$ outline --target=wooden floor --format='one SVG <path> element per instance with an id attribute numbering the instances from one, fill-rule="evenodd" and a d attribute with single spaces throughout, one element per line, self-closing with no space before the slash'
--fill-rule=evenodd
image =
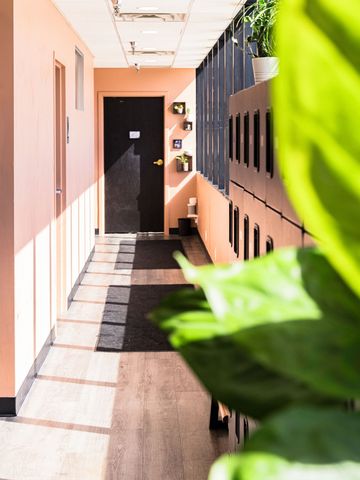
<path id="1" fill-rule="evenodd" d="M 210 466 L 219 455 L 228 450 L 227 434 L 208 432 L 210 400 L 176 352 L 147 353 L 107 353 L 94 351 L 101 321 L 107 287 L 113 285 L 184 283 L 180 270 L 115 270 L 114 263 L 119 242 L 123 236 L 97 237 L 95 254 L 70 309 L 58 321 L 57 339 L 16 419 L 0 419 L 0 480 L 103 479 L 143 480 L 205 480 Z M 207 257 L 197 236 L 184 239 L 185 251 L 192 262 L 198 264 L 207 263 Z"/>

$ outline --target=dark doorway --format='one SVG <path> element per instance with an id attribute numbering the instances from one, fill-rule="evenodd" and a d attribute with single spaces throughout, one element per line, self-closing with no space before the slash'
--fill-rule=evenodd
<path id="1" fill-rule="evenodd" d="M 164 140 L 163 136 L 164 128 L 164 99 L 160 97 L 105 97 L 104 102 L 104 133 L 105 209 L 105 233 L 142 232 L 162 232 L 164 228 L 164 175 L 163 156 Z"/>

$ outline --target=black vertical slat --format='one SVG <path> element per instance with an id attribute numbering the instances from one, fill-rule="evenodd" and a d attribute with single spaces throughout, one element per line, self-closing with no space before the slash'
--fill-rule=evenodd
<path id="1" fill-rule="evenodd" d="M 256 224 L 255 223 L 254 230 L 254 258 L 256 258 L 260 256 L 260 227 Z"/>
<path id="2" fill-rule="evenodd" d="M 226 162 L 225 169 L 226 180 L 225 185 L 228 193 L 229 190 L 229 178 L 230 156 L 229 147 L 230 143 L 229 138 L 230 133 L 229 130 L 229 124 L 228 120 L 229 114 L 229 98 L 232 93 L 232 52 L 233 46 L 231 38 L 232 38 L 232 31 L 230 27 L 226 31 L 225 41 L 226 40 L 225 46 L 226 50 L 225 55 L 225 89 L 224 98 L 226 109 L 224 118 L 224 122 L 226 126 L 225 137 L 225 149 L 226 147 L 225 158 Z"/>
<path id="3" fill-rule="evenodd" d="M 244 217 L 244 260 L 248 260 L 249 258 L 249 218 L 246 214 Z"/>
<path id="4" fill-rule="evenodd" d="M 252 57 L 249 53 L 249 51 L 247 47 L 247 51 L 244 57 L 244 65 L 245 79 L 244 88 L 248 88 L 254 85 L 255 84 L 252 65 Z M 250 26 L 247 22 L 243 27 L 244 31 L 244 36 L 245 42 L 248 37 L 251 36 L 252 31 Z"/>
<path id="5" fill-rule="evenodd" d="M 245 88 L 247 75 L 246 74 L 247 63 L 246 61 L 249 54 L 247 47 L 246 38 L 246 34 L 245 29 L 243 24 L 242 23 L 241 30 L 241 35 L 242 55 L 242 62 L 243 66 L 242 75 L 242 82 L 243 88 Z"/>
<path id="6" fill-rule="evenodd" d="M 232 36 L 231 40 L 232 50 L 231 49 L 232 55 L 232 64 L 231 62 L 232 68 L 232 87 L 231 94 L 234 94 L 235 92 L 235 54 L 236 56 L 235 48 L 236 48 L 233 38 L 235 38 L 235 23 L 233 20 L 232 25 Z"/>
<path id="7" fill-rule="evenodd" d="M 266 239 L 266 253 L 271 253 L 274 249 L 274 245 L 273 240 L 269 235 Z"/>
<path id="8" fill-rule="evenodd" d="M 202 100 L 203 90 L 202 81 L 203 69 L 201 65 L 196 71 L 196 117 L 197 123 L 196 121 L 197 126 L 196 133 L 196 148 L 197 170 L 202 172 L 203 166 L 203 156 L 202 133 L 203 128 L 202 121 Z"/>
<path id="9" fill-rule="evenodd" d="M 250 140 L 249 135 L 250 135 L 249 122 L 249 111 L 244 114 L 243 126 L 244 134 L 244 142 L 243 146 L 244 150 L 243 155 L 243 160 L 246 167 L 250 166 L 249 165 L 249 144 Z"/>
<path id="10" fill-rule="evenodd" d="M 235 433 L 237 441 L 237 443 L 240 443 L 241 439 L 240 427 L 241 419 L 241 414 L 238 412 L 236 412 L 235 417 Z"/>
<path id="11" fill-rule="evenodd" d="M 213 49 L 213 182 L 215 185 L 219 185 L 219 58 L 218 45 L 217 43 Z"/>
<path id="12" fill-rule="evenodd" d="M 273 124 L 272 113 L 270 109 L 266 113 L 266 173 L 271 177 L 273 177 L 274 171 L 274 153 Z"/>
<path id="13" fill-rule="evenodd" d="M 225 45 L 225 32 L 219 41 L 219 188 L 223 190 L 227 188 L 225 184 L 226 180 L 225 166 L 226 160 L 225 144 L 226 124 L 226 118 L 225 116 L 226 112 L 225 79 L 225 56 L 226 52 Z"/>
<path id="14" fill-rule="evenodd" d="M 208 178 L 209 162 L 209 92 L 208 79 L 209 75 L 208 60 L 208 56 L 205 60 L 205 66 L 204 89 L 204 175 Z"/>
<path id="15" fill-rule="evenodd" d="M 240 163 L 240 141 L 241 125 L 240 114 L 237 114 L 236 119 L 236 127 L 235 125 L 236 130 L 235 132 L 236 136 L 235 138 L 236 152 L 235 154 L 237 162 Z"/>
<path id="16" fill-rule="evenodd" d="M 202 165 L 202 172 L 205 176 L 206 153 L 206 87 L 205 89 L 206 83 L 206 63 L 204 60 L 203 64 L 202 87 L 203 91 L 202 92 L 202 130 L 201 134 L 202 138 L 202 156 L 203 160 Z"/>
<path id="17" fill-rule="evenodd" d="M 209 91 L 209 159 L 208 157 L 209 164 L 208 177 L 211 182 L 213 181 L 213 149 L 214 133 L 213 129 L 214 107 L 213 76 L 213 50 L 211 50 L 209 54 L 209 67 L 208 65 L 209 71 L 208 79 L 209 81 L 208 85 Z"/>
<path id="18" fill-rule="evenodd" d="M 244 439 L 244 443 L 246 443 L 248 440 L 250 436 L 250 432 L 249 425 L 248 417 L 245 416 L 243 420 Z"/>
<path id="19" fill-rule="evenodd" d="M 254 150 L 253 153 L 254 153 L 253 158 L 254 169 L 258 172 L 260 171 L 260 114 L 259 110 L 254 111 L 253 123 L 254 131 L 253 146 Z"/>
<path id="20" fill-rule="evenodd" d="M 239 215 L 239 208 L 236 206 L 234 209 L 234 233 L 233 235 L 234 241 L 233 243 L 234 251 L 236 254 L 238 258 L 239 255 L 239 229 L 240 225 L 239 220 L 240 220 Z"/>
<path id="21" fill-rule="evenodd" d="M 234 42 L 235 40 L 234 47 L 234 92 L 237 92 L 244 88 L 243 75 L 244 66 L 243 45 L 243 28 L 240 24 L 236 29 L 235 24 L 238 22 L 234 21 Z"/>
<path id="22" fill-rule="evenodd" d="M 231 200 L 229 203 L 229 242 L 232 247 L 233 244 L 233 203 Z"/>
<path id="23" fill-rule="evenodd" d="M 232 161 L 233 161 L 233 119 L 232 115 L 230 115 L 229 120 L 228 133 L 229 131 L 228 137 L 229 143 L 228 147 L 229 155 L 229 160 Z"/>

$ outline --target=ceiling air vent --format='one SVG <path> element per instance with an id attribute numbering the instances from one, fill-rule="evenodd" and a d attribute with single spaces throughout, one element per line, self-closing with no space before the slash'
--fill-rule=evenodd
<path id="1" fill-rule="evenodd" d="M 186 14 L 182 13 L 155 13 L 157 14 L 149 13 L 150 14 L 142 13 L 121 13 L 114 10 L 114 13 L 116 21 L 129 22 L 158 22 L 156 23 L 163 22 L 184 22 L 186 18 Z"/>

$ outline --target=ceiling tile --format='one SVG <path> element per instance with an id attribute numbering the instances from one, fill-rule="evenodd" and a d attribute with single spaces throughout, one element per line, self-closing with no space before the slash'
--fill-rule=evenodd
<path id="1" fill-rule="evenodd" d="M 240 8 L 244 0 L 119 0 L 119 13 L 131 13 L 151 16 L 161 14 L 185 14 L 184 21 L 173 22 L 157 21 L 150 19 L 146 21 L 123 21 L 114 15 L 113 4 L 111 0 L 52 0 L 86 44 L 93 54 L 95 67 L 124 67 L 131 66 L 137 63 L 144 67 L 171 66 L 178 68 L 182 67 L 195 68 L 199 65 Z M 168 53 L 163 55 L 137 54 L 143 52 L 151 50 Z M 133 55 L 130 42 L 135 42 L 135 55 Z"/>
<path id="2" fill-rule="evenodd" d="M 135 0 L 123 0 L 120 7 L 120 12 L 127 13 L 143 12 L 150 13 L 187 13 L 190 4 L 190 0 Z M 155 7 L 154 9 L 148 10 L 151 7 Z"/>

